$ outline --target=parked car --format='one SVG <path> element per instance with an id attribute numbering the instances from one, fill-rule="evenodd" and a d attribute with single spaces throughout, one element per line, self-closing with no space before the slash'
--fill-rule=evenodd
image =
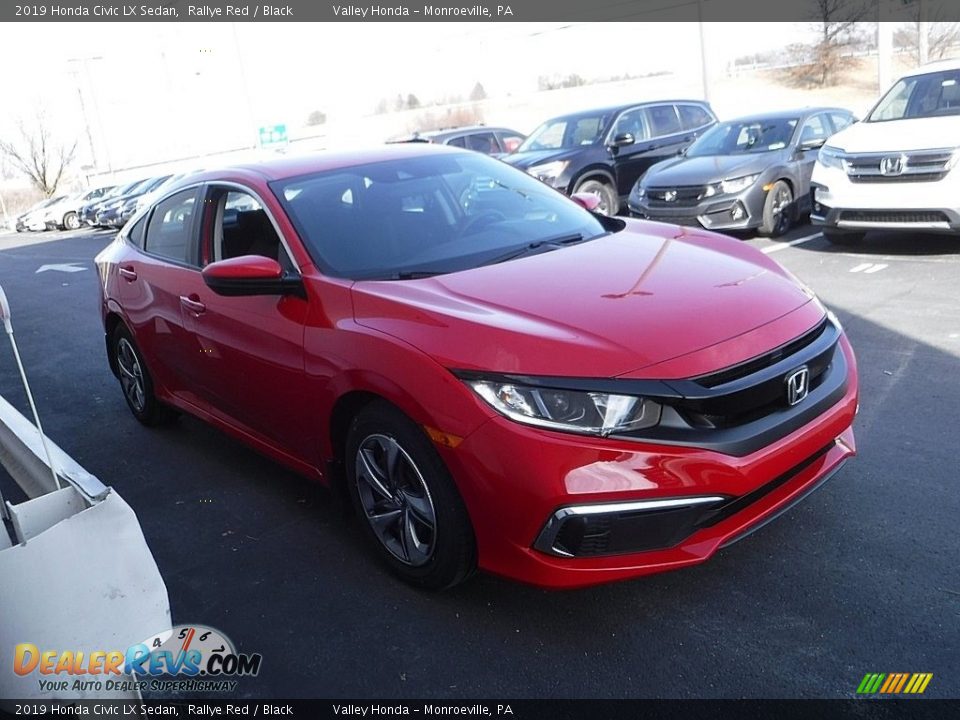
<path id="1" fill-rule="evenodd" d="M 812 223 L 822 227 L 824 236 L 833 243 L 848 245 L 860 242 L 868 231 L 901 230 L 960 234 L 960 171 L 954 169 L 960 160 L 960 58 L 925 66 L 899 79 L 866 116 L 864 120 L 837 134 L 821 149 L 812 179 Z"/>
<path id="2" fill-rule="evenodd" d="M 717 121 L 708 104 L 700 101 L 660 101 L 625 105 L 581 112 L 551 119 L 537 128 L 514 153 L 502 160 L 527 172 L 566 194 L 593 193 L 600 198 L 599 213 L 615 215 L 638 179 L 657 162 L 676 155 Z"/>
<path id="3" fill-rule="evenodd" d="M 79 215 L 82 223 L 91 226 L 97 227 L 96 216 L 107 204 L 131 191 L 138 185 L 146 181 L 147 179 L 142 178 L 136 181 L 115 186 L 114 189 L 103 194 L 100 198 L 85 204 L 80 208 Z"/>
<path id="4" fill-rule="evenodd" d="M 854 115 L 845 109 L 820 107 L 750 116 L 717 124 L 702 135 L 679 156 L 657 163 L 635 184 L 627 203 L 632 215 L 669 223 L 700 226 L 717 230 L 757 229 L 766 236 L 778 236 L 787 231 L 798 216 L 809 211 L 810 178 L 819 149 L 831 135 L 855 122 Z"/>
<path id="5" fill-rule="evenodd" d="M 43 200 L 30 207 L 27 211 L 16 217 L 15 222 L 15 230 L 18 232 L 24 232 L 33 229 L 41 229 L 41 214 L 45 208 L 54 203 L 59 201 L 64 196 L 58 196 Z"/>
<path id="6" fill-rule="evenodd" d="M 130 218 L 133 212 L 124 213 L 135 208 L 138 199 L 150 193 L 172 177 L 170 174 L 144 180 L 126 192 L 105 203 L 101 209 L 97 211 L 96 222 L 97 226 L 118 229 Z"/>
<path id="7" fill-rule="evenodd" d="M 121 207 L 119 213 L 119 220 L 118 227 L 123 227 L 132 217 L 138 211 L 144 207 L 152 203 L 156 196 L 164 194 L 167 188 L 171 186 L 187 175 L 187 173 L 178 173 L 168 177 L 157 186 L 144 193 L 128 198 Z"/>
<path id="8" fill-rule="evenodd" d="M 81 228 L 80 211 L 83 206 L 100 198 L 107 192 L 112 190 L 112 186 L 93 189 L 86 192 L 77 193 L 63 197 L 59 202 L 49 205 L 45 210 L 43 220 L 46 230 L 75 230 Z"/>
<path id="9" fill-rule="evenodd" d="M 501 127 L 490 127 L 482 125 L 476 125 L 415 133 L 411 136 L 392 142 L 421 142 L 450 145 L 475 151 L 494 156 L 501 156 L 515 151 L 525 139 L 525 135 L 514 130 Z"/>
<path id="10" fill-rule="evenodd" d="M 854 454 L 853 422 L 858 394 L 854 355 L 839 323 L 793 276 L 757 249 L 706 231 L 680 237 L 667 225 L 597 215 L 593 194 L 568 199 L 523 172 L 478 153 L 427 145 L 395 145 L 358 153 L 316 154 L 186 177 L 138 214 L 97 259 L 108 360 L 133 416 L 147 425 L 167 419 L 171 408 L 198 416 L 307 476 L 330 483 L 343 478 L 369 542 L 393 571 L 414 584 L 437 589 L 456 584 L 478 567 L 541 586 L 574 587 L 698 564 L 805 496 Z"/>

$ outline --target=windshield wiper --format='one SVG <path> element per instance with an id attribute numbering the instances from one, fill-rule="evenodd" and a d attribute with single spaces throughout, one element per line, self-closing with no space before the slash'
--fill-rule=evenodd
<path id="1" fill-rule="evenodd" d="M 547 238 L 529 243 L 523 246 L 511 250 L 501 255 L 495 257 L 483 263 L 483 265 L 497 264 L 544 251 L 552 250 L 593 239 L 609 233 L 602 233 L 587 239 L 580 232 L 575 234 L 563 235 L 551 238 Z"/>

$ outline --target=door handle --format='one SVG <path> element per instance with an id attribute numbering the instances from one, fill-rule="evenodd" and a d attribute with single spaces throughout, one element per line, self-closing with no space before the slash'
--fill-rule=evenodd
<path id="1" fill-rule="evenodd" d="M 137 274 L 131 267 L 127 267 L 121 266 L 118 270 L 119 275 L 126 280 L 131 282 L 137 280 Z"/>
<path id="2" fill-rule="evenodd" d="M 183 307 L 192 312 L 198 315 L 206 311 L 205 305 L 196 298 L 196 296 L 180 296 L 180 302 Z"/>

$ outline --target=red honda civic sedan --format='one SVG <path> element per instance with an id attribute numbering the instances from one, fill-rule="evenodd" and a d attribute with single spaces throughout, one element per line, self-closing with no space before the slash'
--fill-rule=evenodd
<path id="1" fill-rule="evenodd" d="M 345 482 L 365 532 L 385 563 L 408 582 L 431 588 L 449 587 L 467 578 L 476 568 L 545 587 L 578 587 L 695 565 L 774 517 L 828 479 L 855 452 L 853 430 L 858 388 L 854 355 L 839 323 L 797 279 L 755 248 L 707 231 L 593 214 L 591 197 L 567 198 L 527 174 L 482 155 L 444 147 L 398 145 L 367 152 L 291 158 L 188 177 L 143 209 L 98 257 L 108 361 L 137 420 L 152 425 L 180 411 L 197 416 L 305 475 L 327 483 Z"/>

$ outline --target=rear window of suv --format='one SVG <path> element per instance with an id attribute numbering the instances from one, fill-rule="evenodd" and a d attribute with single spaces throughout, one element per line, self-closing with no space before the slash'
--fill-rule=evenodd
<path id="1" fill-rule="evenodd" d="M 904 78 L 897 82 L 881 100 L 867 118 L 867 122 L 878 122 L 950 115 L 960 115 L 960 69 L 955 69 Z"/>

